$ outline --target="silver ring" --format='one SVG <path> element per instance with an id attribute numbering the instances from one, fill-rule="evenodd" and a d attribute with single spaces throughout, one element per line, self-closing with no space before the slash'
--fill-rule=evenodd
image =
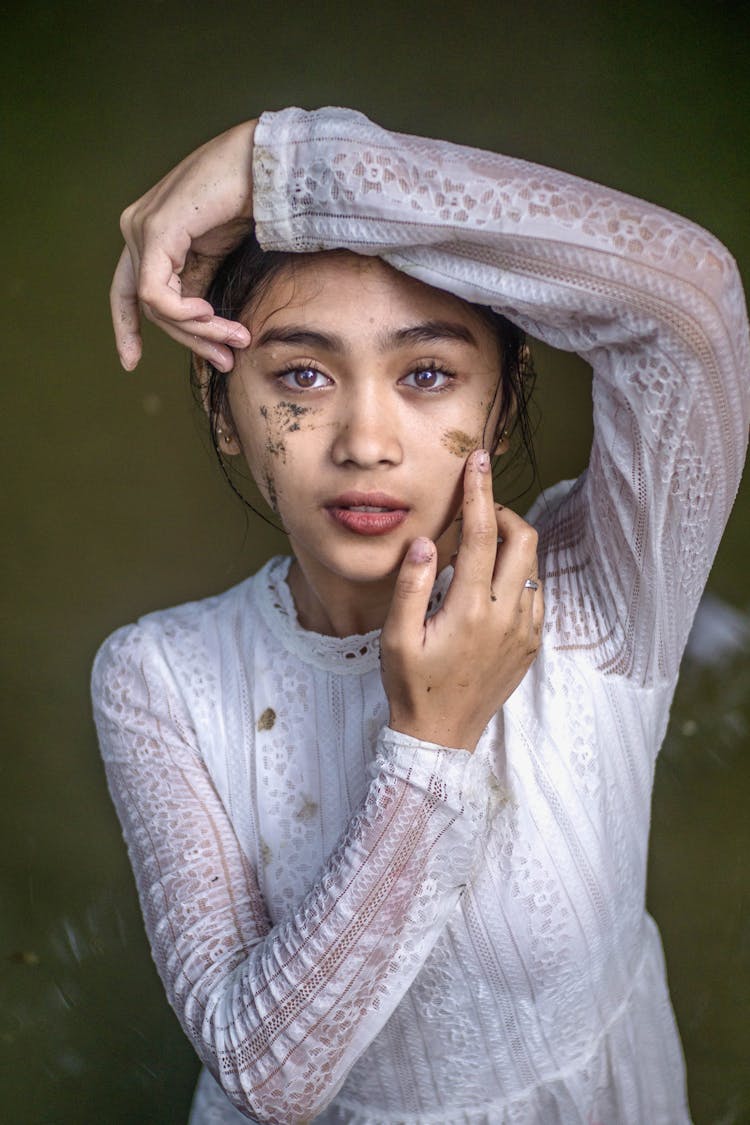
<path id="1" fill-rule="evenodd" d="M 528 578 L 524 583 L 524 589 L 530 589 L 535 591 L 539 589 L 539 583 L 535 580 Z"/>

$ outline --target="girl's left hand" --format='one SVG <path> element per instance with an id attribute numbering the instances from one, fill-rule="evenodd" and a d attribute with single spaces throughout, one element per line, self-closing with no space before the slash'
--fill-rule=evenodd
<path id="1" fill-rule="evenodd" d="M 389 613 L 381 633 L 381 672 L 390 707 L 390 726 L 395 730 L 443 746 L 473 750 L 487 724 L 520 683 L 534 659 L 540 645 L 544 611 L 543 592 L 537 580 L 536 531 L 518 515 L 494 503 L 488 453 L 480 450 L 470 456 L 464 475 L 463 534 L 455 565 L 455 574 L 442 608 L 429 619 L 424 620 L 436 573 L 437 553 L 434 543 L 426 539 L 414 540 L 400 569 Z"/>
<path id="2" fill-rule="evenodd" d="M 228 130 L 188 156 L 149 191 L 123 212 L 120 223 L 125 245 L 114 275 L 110 295 L 114 332 L 121 363 L 126 370 L 133 370 L 141 357 L 140 310 L 175 339 L 225 372 L 233 367 L 232 348 L 248 346 L 251 337 L 244 325 L 216 316 L 208 302 L 191 294 L 203 293 L 219 262 L 247 233 L 252 216 L 252 145 L 256 121 L 250 121 Z"/>

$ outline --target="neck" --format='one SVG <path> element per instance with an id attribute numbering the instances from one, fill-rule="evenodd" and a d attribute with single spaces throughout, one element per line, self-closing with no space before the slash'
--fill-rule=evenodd
<path id="1" fill-rule="evenodd" d="M 376 581 L 352 582 L 326 569 L 320 568 L 293 544 L 295 551 L 295 558 L 289 570 L 288 581 L 300 623 L 305 629 L 326 635 L 341 637 L 364 634 L 383 627 L 391 605 L 398 572 L 393 572 Z M 450 562 L 457 548 L 458 526 L 454 522 L 438 541 L 438 574 Z"/>
<path id="2" fill-rule="evenodd" d="M 300 623 L 304 628 L 318 633 L 340 637 L 366 633 L 383 627 L 391 602 L 396 576 L 390 575 L 376 583 L 351 584 L 333 580 L 336 576 L 310 576 L 295 557 L 289 572 L 288 581 Z"/>

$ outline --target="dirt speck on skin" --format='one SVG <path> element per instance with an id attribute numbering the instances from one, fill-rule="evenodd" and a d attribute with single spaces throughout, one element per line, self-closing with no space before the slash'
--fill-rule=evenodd
<path id="1" fill-rule="evenodd" d="M 263 406 L 259 410 L 267 425 L 266 451 L 272 456 L 279 457 L 286 462 L 286 447 L 283 434 L 300 430 L 300 419 L 305 415 L 311 412 L 311 408 L 292 402 L 282 401 L 274 406 L 270 416 L 267 407 Z"/>
<path id="2" fill-rule="evenodd" d="M 269 469 L 264 469 L 264 482 L 266 489 L 269 504 L 273 512 L 278 515 L 278 495 L 273 477 Z"/>
<path id="3" fill-rule="evenodd" d="M 275 410 L 276 415 L 283 420 L 287 420 L 291 418 L 298 418 L 310 412 L 311 408 L 297 403 L 291 402 L 283 401 L 276 405 Z"/>
<path id="4" fill-rule="evenodd" d="M 318 813 L 318 804 L 309 797 L 303 795 L 303 801 L 301 806 L 294 814 L 297 820 L 305 822 L 310 820 Z"/>
<path id="5" fill-rule="evenodd" d="M 272 456 L 276 456 L 280 457 L 284 463 L 286 459 L 286 447 L 284 442 L 282 439 L 274 440 L 270 437 L 266 440 L 266 451 Z"/>
<path id="6" fill-rule="evenodd" d="M 271 707 L 267 707 L 260 716 L 257 722 L 257 728 L 258 732 L 272 729 L 274 726 L 277 718 L 276 713 Z"/>
<path id="7" fill-rule="evenodd" d="M 294 432 L 300 430 L 300 421 L 305 415 L 316 412 L 310 407 L 292 402 L 283 401 L 274 406 L 274 427 L 281 432 Z"/>
<path id="8" fill-rule="evenodd" d="M 441 442 L 450 452 L 459 457 L 465 457 L 479 447 L 478 439 L 458 429 L 445 431 L 442 437 Z"/>

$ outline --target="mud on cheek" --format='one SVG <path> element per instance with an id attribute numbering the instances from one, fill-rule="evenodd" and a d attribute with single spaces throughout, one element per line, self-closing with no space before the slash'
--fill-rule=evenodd
<path id="1" fill-rule="evenodd" d="M 279 500 L 279 487 L 276 477 L 277 465 L 287 465 L 287 435 L 300 434 L 317 428 L 316 422 L 311 419 L 305 425 L 304 418 L 319 413 L 318 409 L 287 401 L 283 401 L 272 406 L 261 405 L 257 410 L 263 422 L 265 434 L 262 440 L 260 454 L 261 465 L 258 483 L 273 513 L 280 517 Z"/>
<path id="2" fill-rule="evenodd" d="M 304 428 L 312 428 L 302 426 L 302 420 L 306 415 L 317 413 L 312 408 L 291 402 L 283 401 L 270 408 L 262 405 L 259 410 L 266 429 L 265 450 L 270 456 L 280 458 L 282 462 L 286 463 L 287 449 L 285 439 L 285 435 L 301 431 Z"/>
<path id="3" fill-rule="evenodd" d="M 281 431 L 294 432 L 300 430 L 300 421 L 304 416 L 315 412 L 312 408 L 295 402 L 282 401 L 273 407 L 274 421 Z"/>
<path id="4" fill-rule="evenodd" d="M 472 452 L 480 447 L 481 441 L 481 437 L 473 437 L 469 434 L 459 429 L 452 429 L 444 432 L 441 438 L 441 444 L 453 454 L 458 457 L 465 458 Z"/>
<path id="5" fill-rule="evenodd" d="M 259 475 L 258 484 L 270 508 L 275 515 L 279 516 L 278 492 L 274 475 L 272 460 L 267 454 L 263 459 Z"/>

